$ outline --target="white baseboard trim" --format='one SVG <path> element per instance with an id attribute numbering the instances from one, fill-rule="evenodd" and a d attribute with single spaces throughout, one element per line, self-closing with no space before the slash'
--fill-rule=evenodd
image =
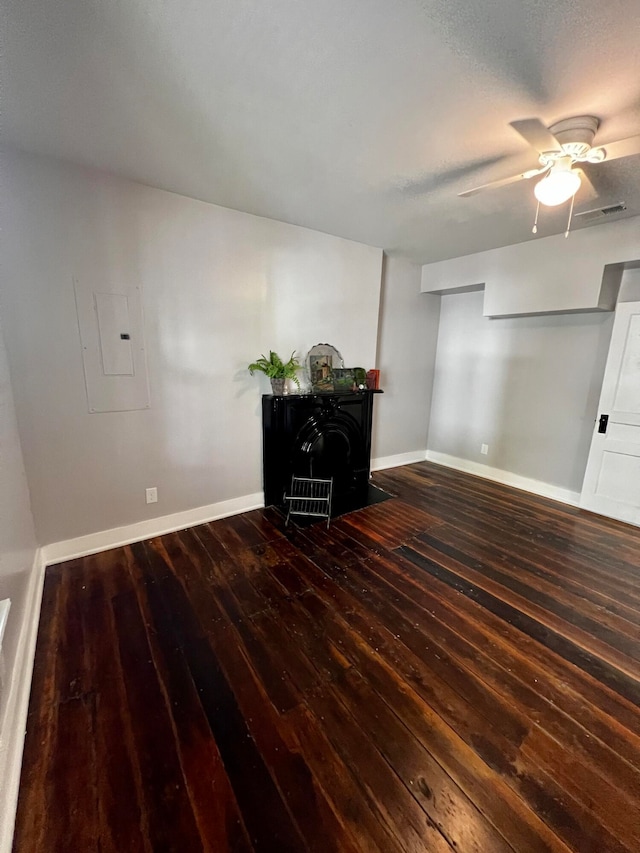
<path id="1" fill-rule="evenodd" d="M 11 681 L 0 732 L 0 853 L 11 853 L 21 769 L 32 675 L 41 605 L 45 566 L 40 548 L 35 556 L 28 583 L 23 622 L 20 630 L 13 671 L 15 675 Z"/>
<path id="2" fill-rule="evenodd" d="M 373 459 L 371 460 L 371 471 L 377 471 L 425 461 L 427 450 L 417 450 L 404 453 Z"/>
<path id="3" fill-rule="evenodd" d="M 580 493 L 563 488 L 558 486 L 472 461 L 431 450 L 427 450 L 426 459 L 435 463 L 520 489 L 574 506 L 579 506 Z"/>
<path id="4" fill-rule="evenodd" d="M 211 521 L 259 508 L 264 506 L 264 494 L 260 492 L 168 515 L 146 520 L 132 524 L 46 545 L 42 548 L 44 564 L 48 565 L 85 556 L 140 541 Z"/>

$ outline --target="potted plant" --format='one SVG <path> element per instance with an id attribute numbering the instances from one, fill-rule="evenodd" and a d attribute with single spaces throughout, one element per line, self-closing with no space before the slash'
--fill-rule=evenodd
<path id="1" fill-rule="evenodd" d="M 247 367 L 252 375 L 256 371 L 262 372 L 270 379 L 273 393 L 275 395 L 282 395 L 284 392 L 284 384 L 287 379 L 294 381 L 299 389 L 300 385 L 296 372 L 302 368 L 302 366 L 295 357 L 295 350 L 287 362 L 283 362 L 276 352 L 270 351 L 268 359 L 263 355 Z"/>

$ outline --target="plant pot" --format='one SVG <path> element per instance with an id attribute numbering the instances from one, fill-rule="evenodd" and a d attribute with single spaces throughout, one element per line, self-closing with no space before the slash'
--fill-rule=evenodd
<path id="1" fill-rule="evenodd" d="M 285 378 L 271 378 L 270 380 L 273 394 L 281 396 L 284 394 Z"/>

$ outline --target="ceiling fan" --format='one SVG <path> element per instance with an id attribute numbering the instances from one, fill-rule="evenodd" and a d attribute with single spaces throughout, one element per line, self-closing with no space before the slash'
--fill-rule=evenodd
<path id="1" fill-rule="evenodd" d="M 574 198 L 581 186 L 588 189 L 592 198 L 598 195 L 584 172 L 578 164 L 584 163 L 595 164 L 634 155 L 640 153 L 640 135 L 597 146 L 593 145 L 600 121 L 594 116 L 579 116 L 560 121 L 548 128 L 537 118 L 516 121 L 509 123 L 539 154 L 539 167 L 459 193 L 459 197 L 468 197 L 482 190 L 498 187 L 544 175 L 534 186 L 534 194 L 539 203 L 548 206 L 556 206 Z"/>

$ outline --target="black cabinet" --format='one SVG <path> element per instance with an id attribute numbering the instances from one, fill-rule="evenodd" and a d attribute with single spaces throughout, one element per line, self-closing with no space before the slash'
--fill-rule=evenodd
<path id="1" fill-rule="evenodd" d="M 263 415 L 263 465 L 265 504 L 283 506 L 283 494 L 289 487 L 292 475 L 334 479 L 334 505 L 341 511 L 346 504 L 351 508 L 367 505 L 367 492 L 369 484 L 373 398 L 377 392 L 367 390 L 362 392 L 283 395 L 264 395 L 262 403 Z"/>

